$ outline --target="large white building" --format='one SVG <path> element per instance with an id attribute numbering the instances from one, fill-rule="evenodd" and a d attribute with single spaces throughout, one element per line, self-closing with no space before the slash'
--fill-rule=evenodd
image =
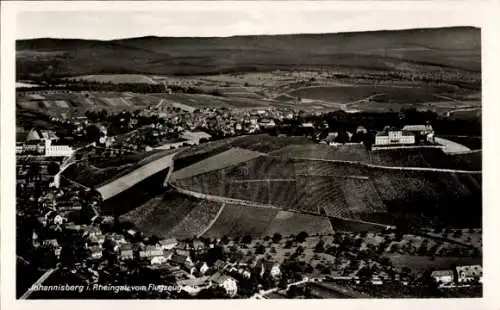
<path id="1" fill-rule="evenodd" d="M 415 135 L 412 133 L 406 131 L 391 129 L 385 131 L 379 132 L 375 137 L 375 146 L 384 145 L 410 145 L 415 144 Z"/>
<path id="2" fill-rule="evenodd" d="M 73 148 L 67 145 L 53 144 L 58 142 L 59 138 L 51 131 L 45 130 L 40 130 L 32 129 L 27 135 L 25 143 L 19 143 L 16 147 L 16 154 L 33 153 L 37 153 L 40 155 L 50 157 L 65 157 L 72 156 L 74 152 Z"/>

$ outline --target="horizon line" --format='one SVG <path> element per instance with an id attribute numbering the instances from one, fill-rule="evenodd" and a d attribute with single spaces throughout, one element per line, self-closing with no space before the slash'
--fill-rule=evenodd
<path id="1" fill-rule="evenodd" d="M 239 34 L 231 35 L 209 36 L 164 36 L 152 34 L 150 35 L 127 37 L 119 37 L 108 39 L 102 39 L 78 37 L 33 37 L 19 38 L 14 41 L 43 40 L 41 39 L 57 40 L 78 40 L 95 41 L 108 42 L 122 40 L 130 40 L 148 38 L 164 38 L 191 39 L 200 38 L 204 39 L 227 38 L 243 37 L 258 36 L 262 37 L 279 36 L 318 35 L 346 34 L 355 33 L 387 32 L 409 31 L 416 30 L 429 30 L 461 28 L 468 28 L 480 30 L 481 27 L 473 25 L 463 25 L 459 26 L 442 26 L 411 28 L 378 29 L 372 30 L 349 31 L 331 32 L 308 32 L 286 33 L 264 34 Z"/>

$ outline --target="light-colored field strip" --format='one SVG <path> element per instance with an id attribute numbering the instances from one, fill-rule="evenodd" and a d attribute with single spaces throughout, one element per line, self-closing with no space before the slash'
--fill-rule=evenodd
<path id="1" fill-rule="evenodd" d="M 471 150 L 467 147 L 461 144 L 443 138 L 435 137 L 435 141 L 440 144 L 444 146 L 443 152 L 448 153 L 454 153 L 467 152 Z"/>
<path id="2" fill-rule="evenodd" d="M 96 189 L 102 196 L 103 200 L 108 199 L 122 192 L 163 169 L 168 168 L 172 169 L 173 165 L 173 158 L 176 153 L 174 153 L 165 156 L 152 162 L 145 165 L 117 179 Z"/>
<path id="3" fill-rule="evenodd" d="M 235 165 L 239 163 L 245 162 L 256 158 L 264 154 L 257 152 L 244 149 L 236 148 L 232 148 L 226 151 L 210 157 L 173 173 L 172 178 L 174 180 L 189 178 L 200 174 L 224 168 Z"/>
<path id="4" fill-rule="evenodd" d="M 67 102 L 63 100 L 56 100 L 55 103 L 61 108 L 65 108 L 65 109 L 69 108 L 69 106 Z"/>
<path id="5" fill-rule="evenodd" d="M 120 100 L 127 106 L 131 106 L 133 104 L 125 98 L 121 97 L 120 96 Z"/>

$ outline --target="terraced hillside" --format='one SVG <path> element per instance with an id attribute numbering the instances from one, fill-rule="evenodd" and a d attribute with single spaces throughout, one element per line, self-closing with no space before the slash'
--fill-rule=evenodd
<path id="1" fill-rule="evenodd" d="M 139 207 L 121 216 L 120 220 L 132 223 L 147 235 L 156 235 L 161 237 L 191 238 L 195 236 L 201 236 L 213 238 L 219 238 L 225 235 L 241 237 L 247 235 L 262 237 L 276 233 L 284 235 L 295 234 L 305 231 L 311 234 L 332 232 L 330 221 L 326 217 L 283 211 L 278 209 L 246 206 L 235 204 L 228 204 L 198 199 L 174 192 L 170 191 L 151 199 Z"/>
<path id="2" fill-rule="evenodd" d="M 153 198 L 148 201 L 139 207 L 121 216 L 121 220 L 129 221 L 142 230 L 146 235 L 157 235 L 161 237 L 175 236 L 176 237 L 192 237 L 207 227 L 221 207 L 220 203 L 206 201 L 200 200 L 176 193 L 167 193 Z"/>
<path id="3" fill-rule="evenodd" d="M 469 214 L 479 220 L 481 212 L 481 187 L 480 174 L 457 173 L 438 170 L 412 170 L 401 168 L 380 168 L 369 166 L 363 164 L 314 160 L 296 159 L 262 156 L 255 159 L 230 167 L 198 175 L 194 177 L 182 180 L 176 184 L 184 188 L 202 193 L 272 205 L 280 208 L 344 218 L 382 221 L 391 225 L 391 214 L 411 214 L 418 217 L 423 215 L 437 218 L 445 222 L 458 220 L 458 214 Z"/>

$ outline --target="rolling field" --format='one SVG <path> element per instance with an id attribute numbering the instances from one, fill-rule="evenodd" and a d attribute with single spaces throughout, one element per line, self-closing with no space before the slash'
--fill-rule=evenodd
<path id="1" fill-rule="evenodd" d="M 255 236 L 264 236 L 266 233 L 270 223 L 275 217 L 278 211 L 276 209 L 264 208 L 255 208 L 237 205 L 230 205 L 226 205 L 216 221 L 204 235 L 204 236 L 212 238 L 219 238 L 225 236 L 242 236 L 246 235 Z"/>
<path id="2" fill-rule="evenodd" d="M 192 38 L 146 37 L 105 41 L 92 40 L 48 39 L 17 40 L 16 45 L 17 55 L 17 68 L 20 78 L 45 70 L 50 63 L 54 66 L 56 75 L 90 75 L 100 73 L 137 73 L 159 75 L 192 75 L 247 72 L 268 72 L 278 69 L 301 69 L 312 70 L 326 67 L 339 68 L 366 68 L 389 71 L 404 68 L 411 72 L 438 70 L 479 72 L 481 68 L 481 42 L 480 29 L 469 27 L 454 27 L 420 30 L 379 31 L 352 33 L 279 35 L 261 36 L 237 36 L 225 38 Z"/>
<path id="3" fill-rule="evenodd" d="M 124 84 L 122 83 L 129 84 L 143 83 L 148 84 L 159 84 L 149 76 L 134 74 L 101 74 L 99 75 L 88 75 L 72 77 L 69 79 L 76 80 L 82 80 L 90 82 L 109 83 Z"/>
<path id="4" fill-rule="evenodd" d="M 276 233 L 286 236 L 293 234 L 297 234 L 302 231 L 306 231 L 309 235 L 318 234 L 327 234 L 333 232 L 328 218 L 324 217 L 285 211 L 279 211 L 271 222 L 265 234 L 270 236 Z"/>
<path id="5" fill-rule="evenodd" d="M 354 85 L 352 86 L 323 86 L 302 88 L 288 92 L 288 94 L 297 97 L 312 99 L 329 101 L 337 103 L 354 103 L 361 100 L 367 100 L 366 105 L 379 102 L 386 103 L 419 103 L 433 101 L 437 100 L 433 93 L 439 93 L 441 90 L 437 88 L 433 89 L 428 87 L 397 87 L 373 85 Z"/>

